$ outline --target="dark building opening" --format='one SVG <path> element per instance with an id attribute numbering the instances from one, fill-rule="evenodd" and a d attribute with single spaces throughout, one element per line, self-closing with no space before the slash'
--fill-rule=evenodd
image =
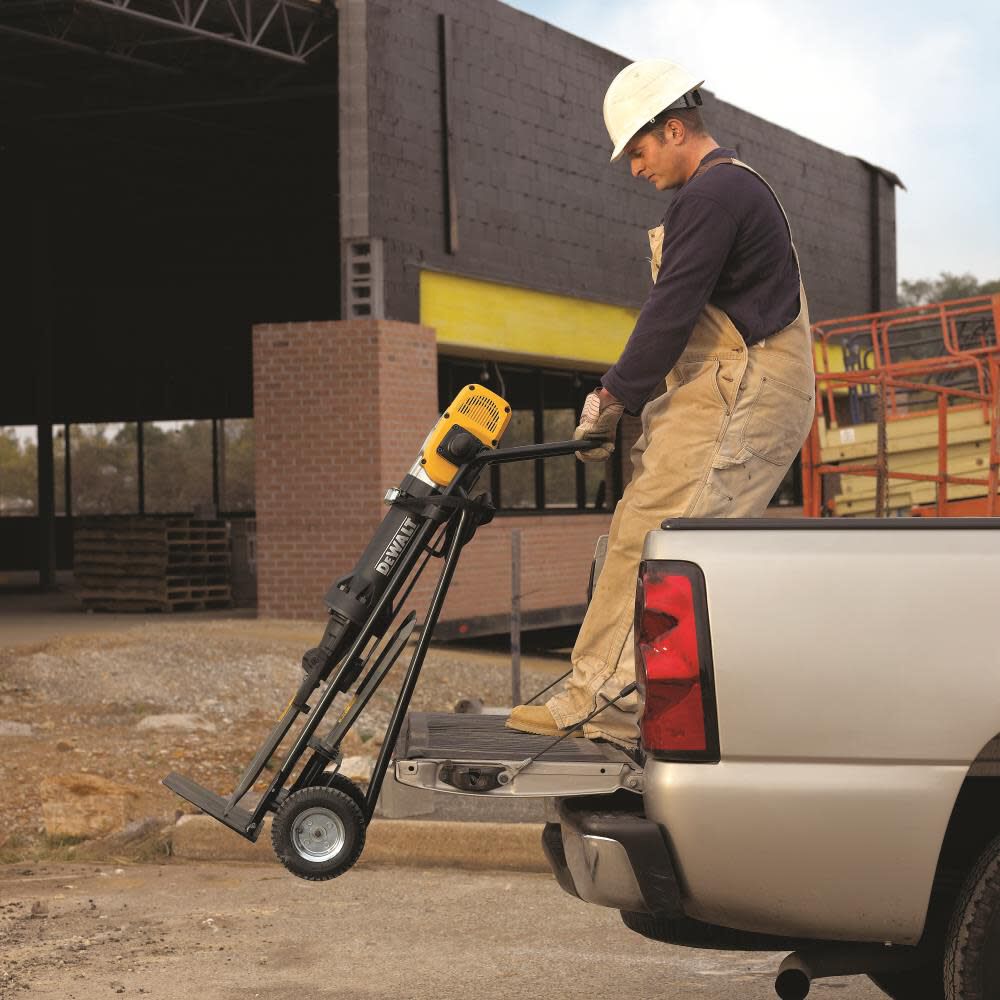
<path id="1" fill-rule="evenodd" d="M 230 502 L 226 494 L 227 445 L 252 416 L 251 326 L 258 322 L 336 318 L 340 312 L 337 55 L 333 6 L 288 0 L 255 0 L 248 4 L 172 4 L 138 0 L 130 5 L 91 0 L 81 3 L 23 2 L 0 8 L 0 163 L 4 228 L 0 261 L 7 279 L 0 317 L 4 355 L 0 367 L 0 420 L 7 446 L 37 454 L 36 496 L 28 506 L 9 480 L 0 492 L 0 569 L 27 569 L 45 565 L 46 534 L 56 526 L 58 567 L 71 565 L 70 537 L 64 514 L 175 511 L 198 496 L 220 508 L 247 511 L 246 497 Z M 95 503 L 81 442 L 116 454 L 109 499 Z M 169 466 L 164 441 L 183 429 L 205 447 L 206 467 Z"/>

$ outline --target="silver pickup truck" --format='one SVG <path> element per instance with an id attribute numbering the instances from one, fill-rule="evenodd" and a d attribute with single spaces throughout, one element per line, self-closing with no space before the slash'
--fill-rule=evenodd
<path id="1" fill-rule="evenodd" d="M 1000 571 L 1000 523 L 977 519 L 671 520 L 647 539 L 636 597 L 637 678 L 644 697 L 641 750 L 633 754 L 580 738 L 552 742 L 503 730 L 501 717 L 412 714 L 397 751 L 394 775 L 403 784 L 464 794 L 552 796 L 559 816 L 543 832 L 546 853 L 560 886 L 582 900 L 619 909 L 627 926 L 646 937 L 698 947 L 792 951 L 778 971 L 775 987 L 782 998 L 805 998 L 815 977 L 867 973 L 886 994 L 899 1000 L 995 1000 L 1000 997 L 1000 648 L 994 619 Z"/>

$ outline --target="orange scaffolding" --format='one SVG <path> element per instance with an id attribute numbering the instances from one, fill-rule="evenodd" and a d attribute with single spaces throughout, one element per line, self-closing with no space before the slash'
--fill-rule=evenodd
<path id="1" fill-rule="evenodd" d="M 932 514 L 939 516 L 997 515 L 1000 423 L 1000 294 L 844 318 L 814 325 L 817 372 L 816 418 L 802 455 L 805 516 Z"/>

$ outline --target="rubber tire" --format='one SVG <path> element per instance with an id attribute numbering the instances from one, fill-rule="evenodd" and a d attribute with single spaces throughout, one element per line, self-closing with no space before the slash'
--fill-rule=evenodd
<path id="1" fill-rule="evenodd" d="M 276 811 L 272 824 L 271 836 L 273 849 L 279 860 L 293 875 L 311 881 L 326 881 L 342 875 L 356 863 L 364 847 L 366 831 L 364 815 L 350 794 L 334 788 L 314 786 L 302 789 L 289 796 Z M 305 858 L 295 849 L 292 837 L 293 826 L 302 812 L 312 808 L 323 808 L 335 814 L 344 827 L 345 843 L 333 858 L 319 862 Z"/>
<path id="2" fill-rule="evenodd" d="M 343 792 L 351 797 L 363 814 L 365 810 L 365 795 L 359 786 L 340 772 L 331 774 L 323 773 L 323 786 Z"/>
<path id="3" fill-rule="evenodd" d="M 966 879 L 954 910 L 946 938 L 945 961 L 945 987 L 948 1000 L 993 1000 L 1000 995 L 1000 835 L 986 847 Z"/>

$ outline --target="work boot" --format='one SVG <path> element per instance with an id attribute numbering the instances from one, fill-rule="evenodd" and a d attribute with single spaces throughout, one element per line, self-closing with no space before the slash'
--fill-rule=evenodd
<path id="1" fill-rule="evenodd" d="M 570 730 L 560 728 L 556 723 L 549 709 L 544 705 L 521 705 L 514 708 L 505 724 L 507 728 L 518 731 L 531 734 L 556 737 L 564 735 Z M 584 736 L 581 728 L 572 733 L 573 736 Z"/>

